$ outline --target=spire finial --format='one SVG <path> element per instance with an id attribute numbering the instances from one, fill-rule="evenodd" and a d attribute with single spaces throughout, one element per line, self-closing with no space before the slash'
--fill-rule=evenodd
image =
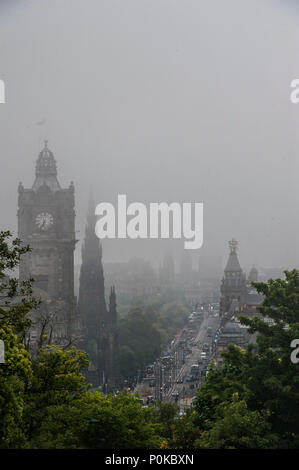
<path id="1" fill-rule="evenodd" d="M 48 148 L 48 141 L 46 138 L 44 141 L 45 148 Z"/>
<path id="2" fill-rule="evenodd" d="M 233 239 L 228 242 L 231 254 L 232 253 L 236 253 L 238 245 L 238 242 L 234 239 Z"/>

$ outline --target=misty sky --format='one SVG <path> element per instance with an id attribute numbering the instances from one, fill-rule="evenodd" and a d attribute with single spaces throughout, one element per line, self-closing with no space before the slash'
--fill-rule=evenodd
<path id="1" fill-rule="evenodd" d="M 2 229 L 17 229 L 17 187 L 20 180 L 30 188 L 34 179 L 35 162 L 46 138 L 57 160 L 60 184 L 67 187 L 72 179 L 76 185 L 77 239 L 83 238 L 88 195 L 91 186 L 96 201 L 116 202 L 117 194 L 127 194 L 129 201 L 150 202 L 204 202 L 205 220 L 203 258 L 212 262 L 219 259 L 224 263 L 227 256 L 227 241 L 233 237 L 240 241 L 240 260 L 243 266 L 294 267 L 299 265 L 298 216 L 299 190 L 299 107 L 290 102 L 290 81 L 299 77 L 299 2 L 282 0 L 98 0 L 0 0 L 0 78 L 5 79 L 7 104 L 0 106 L 0 212 Z M 178 255 L 182 250 L 183 242 L 131 241 L 106 241 L 104 245 L 104 260 L 109 261 L 125 260 L 134 255 L 140 255 L 157 263 L 168 246 Z M 76 262 L 80 259 L 80 243 L 78 243 Z"/>

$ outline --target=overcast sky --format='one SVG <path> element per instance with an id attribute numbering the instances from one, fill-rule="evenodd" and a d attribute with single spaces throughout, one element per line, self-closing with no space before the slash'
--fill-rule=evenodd
<path id="1" fill-rule="evenodd" d="M 105 201 L 115 202 L 118 194 L 127 194 L 129 202 L 138 201 L 146 203 L 159 201 L 204 202 L 205 221 L 203 257 L 213 261 L 227 258 L 227 241 L 233 237 L 239 240 L 241 265 L 294 267 L 299 265 L 298 215 L 299 191 L 299 107 L 290 103 L 290 81 L 299 76 L 299 2 L 282 0 L 106 0 L 0 0 L 0 78 L 5 79 L 7 104 L 0 106 L 0 204 L 1 228 L 17 230 L 17 187 L 20 180 L 26 188 L 33 184 L 36 158 L 46 138 L 57 160 L 60 184 L 67 187 L 72 179 L 76 189 L 77 236 L 82 241 L 89 188 L 92 187 L 96 202 Z M 106 261 L 126 260 L 133 255 L 141 255 L 157 264 L 167 244 L 155 241 L 104 241 L 104 257 Z M 176 254 L 183 245 L 173 242 L 168 244 Z M 81 255 L 78 243 L 76 263 Z"/>

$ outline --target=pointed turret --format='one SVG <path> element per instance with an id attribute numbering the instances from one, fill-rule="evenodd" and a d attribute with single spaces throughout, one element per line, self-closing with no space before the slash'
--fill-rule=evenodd
<path id="1" fill-rule="evenodd" d="M 57 168 L 55 159 L 53 153 L 49 150 L 48 145 L 47 139 L 44 143 L 44 147 L 39 154 L 36 164 L 36 177 L 32 188 L 35 192 L 41 187 L 45 185 L 52 191 L 55 192 L 61 189 L 60 185 L 57 178 Z"/>
<path id="2" fill-rule="evenodd" d="M 224 276 L 222 280 L 221 291 L 220 312 L 222 316 L 227 315 L 227 314 L 232 315 L 233 311 L 236 307 L 236 306 L 243 302 L 246 297 L 246 277 L 241 268 L 238 257 L 237 252 L 238 243 L 234 238 L 228 242 L 230 251 L 229 257 L 224 271 Z"/>
<path id="3" fill-rule="evenodd" d="M 238 243 L 236 240 L 232 239 L 232 240 L 228 242 L 230 250 L 230 254 L 224 271 L 227 272 L 242 272 L 237 253 Z"/>

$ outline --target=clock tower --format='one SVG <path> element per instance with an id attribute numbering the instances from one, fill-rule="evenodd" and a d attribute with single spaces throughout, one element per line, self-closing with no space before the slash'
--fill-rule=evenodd
<path id="1" fill-rule="evenodd" d="M 61 188 L 57 178 L 57 171 L 56 162 L 53 154 L 49 149 L 46 140 L 45 145 L 38 157 L 36 164 L 36 177 L 31 189 L 25 189 L 21 183 L 19 184 L 18 215 L 18 227 L 19 237 L 24 244 L 30 245 L 31 251 L 22 260 L 20 266 L 20 280 L 34 278 L 34 295 L 42 300 L 39 310 L 33 316 L 36 320 L 30 334 L 30 341 L 33 343 L 38 340 L 41 331 L 40 318 L 46 326 L 46 331 L 52 344 L 64 345 L 80 333 L 80 323 L 74 295 L 74 266 L 75 232 L 74 189 L 73 182 L 67 189 Z"/>

